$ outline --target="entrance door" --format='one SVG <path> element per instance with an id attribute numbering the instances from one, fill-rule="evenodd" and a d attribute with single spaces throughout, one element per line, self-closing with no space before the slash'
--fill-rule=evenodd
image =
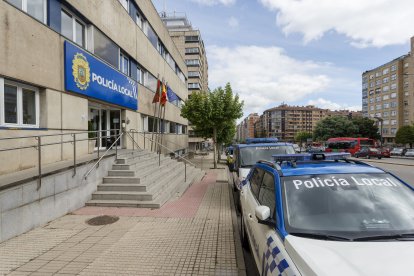
<path id="1" fill-rule="evenodd" d="M 122 111 L 101 106 L 94 106 L 89 108 L 89 114 L 88 131 L 98 131 L 98 134 L 90 134 L 88 138 L 97 138 L 96 140 L 95 149 L 99 148 L 98 147 L 103 149 L 108 148 L 114 143 L 120 133 L 121 121 L 120 119 Z M 120 139 L 117 142 L 118 149 L 121 145 Z"/>

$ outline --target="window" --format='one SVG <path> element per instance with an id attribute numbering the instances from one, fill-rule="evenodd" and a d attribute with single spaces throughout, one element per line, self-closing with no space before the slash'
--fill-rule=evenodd
<path id="1" fill-rule="evenodd" d="M 376 98 L 376 102 L 380 102 L 381 100 L 381 96 L 377 96 Z"/>
<path id="2" fill-rule="evenodd" d="M 392 74 L 391 76 L 391 80 L 396 80 L 397 76 L 396 74 Z"/>
<path id="3" fill-rule="evenodd" d="M 370 104 L 371 103 L 374 103 L 375 97 L 374 99 L 373 97 L 369 99 Z"/>
<path id="4" fill-rule="evenodd" d="M 94 53 L 98 56 L 112 65 L 116 68 L 119 68 L 119 53 L 120 49 L 119 48 L 116 44 L 100 31 L 96 28 L 95 27 L 93 32 L 94 38 L 94 44 L 93 42 L 94 49 Z"/>
<path id="5" fill-rule="evenodd" d="M 376 86 L 382 85 L 381 84 L 381 80 L 376 80 Z"/>
<path id="6" fill-rule="evenodd" d="M 396 65 L 395 64 L 391 66 L 391 71 L 396 71 Z"/>
<path id="7" fill-rule="evenodd" d="M 386 112 L 383 112 L 383 117 L 388 117 L 389 116 L 389 112 L 388 111 L 384 111 Z"/>
<path id="8" fill-rule="evenodd" d="M 190 48 L 185 48 L 185 54 L 198 54 L 200 52 L 198 47 L 194 47 Z"/>
<path id="9" fill-rule="evenodd" d="M 141 85 L 145 85 L 144 80 L 144 70 L 139 66 L 137 66 L 137 79 L 138 83 L 143 84 Z"/>
<path id="10" fill-rule="evenodd" d="M 189 71 L 188 73 L 188 77 L 200 77 L 200 72 L 196 71 Z"/>
<path id="11" fill-rule="evenodd" d="M 250 184 L 253 195 L 257 198 L 258 198 L 259 191 L 260 185 L 262 181 L 264 173 L 264 171 L 260 169 L 256 168 L 255 168 L 250 181 Z"/>
<path id="12" fill-rule="evenodd" d="M 119 0 L 119 1 L 123 7 L 124 7 L 126 11 L 129 11 L 129 0 Z"/>
<path id="13" fill-rule="evenodd" d="M 392 98 L 396 98 L 397 97 L 397 93 L 396 92 L 392 92 L 394 93 L 391 93 L 390 97 Z"/>
<path id="14" fill-rule="evenodd" d="M 405 96 L 409 96 L 409 92 L 407 91 L 405 91 L 404 94 Z"/>
<path id="15" fill-rule="evenodd" d="M 378 77 L 382 76 L 381 75 L 381 72 L 376 72 L 375 76 Z"/>
<path id="16" fill-rule="evenodd" d="M 170 122 L 170 131 L 168 132 L 172 133 L 176 133 L 176 123 L 172 122 Z"/>
<path id="17" fill-rule="evenodd" d="M 409 65 L 409 63 L 405 63 L 404 66 L 406 69 Z"/>
<path id="18" fill-rule="evenodd" d="M 376 110 L 378 110 L 382 109 L 382 106 L 380 105 L 376 105 Z"/>
<path id="19" fill-rule="evenodd" d="M 390 132 L 388 130 L 390 129 L 387 128 L 383 128 L 383 134 L 387 134 Z"/>
<path id="20" fill-rule="evenodd" d="M 389 86 L 385 86 L 382 88 L 383 92 L 385 92 L 389 91 Z"/>
<path id="21" fill-rule="evenodd" d="M 260 188 L 258 200 L 259 200 L 260 204 L 266 206 L 270 208 L 271 218 L 275 218 L 275 197 L 274 182 L 274 178 L 270 173 L 266 172 L 265 173 L 263 179 L 262 184 Z"/>
<path id="22" fill-rule="evenodd" d="M 71 40 L 77 44 L 82 47 L 86 47 L 85 44 L 86 39 L 85 38 L 85 27 L 86 25 L 80 21 L 81 20 L 75 18 L 72 14 L 67 11 L 62 9 L 61 12 L 61 34 Z"/>
<path id="23" fill-rule="evenodd" d="M 198 83 L 188 83 L 188 89 L 201 89 L 200 84 Z"/>
<path id="24" fill-rule="evenodd" d="M 389 81 L 389 77 L 385 77 L 384 79 L 383 77 L 383 83 L 388 83 Z"/>
<path id="25" fill-rule="evenodd" d="M 370 106 L 370 111 L 373 111 L 374 110 L 374 106 L 372 106 L 374 105 Z"/>
<path id="26" fill-rule="evenodd" d="M 397 124 L 397 120 L 391 120 L 391 125 L 396 125 Z"/>
<path id="27" fill-rule="evenodd" d="M 144 22 L 145 20 L 139 11 L 137 11 L 136 16 L 136 23 L 140 29 L 143 29 Z"/>
<path id="28" fill-rule="evenodd" d="M 396 110 L 392 110 L 391 112 L 391 116 L 396 116 L 397 113 Z"/>
<path id="29" fill-rule="evenodd" d="M 120 52 L 119 68 L 121 72 L 129 76 L 129 60 L 128 58 L 125 54 L 121 53 Z"/>
<path id="30" fill-rule="evenodd" d="M 182 129 L 182 125 L 181 124 L 177 124 L 176 126 L 177 128 L 177 132 L 175 133 L 179 134 L 183 134 Z"/>
<path id="31" fill-rule="evenodd" d="M 396 83 L 392 83 L 394 84 L 391 84 L 391 90 L 395 90 L 397 88 L 397 84 Z"/>
<path id="32" fill-rule="evenodd" d="M 154 92 L 156 92 L 157 86 L 157 79 L 151 73 L 147 72 L 145 72 L 145 74 L 144 85 L 149 89 Z"/>
<path id="33" fill-rule="evenodd" d="M 164 128 L 165 132 L 166 133 L 170 133 L 170 122 L 169 121 L 165 121 L 165 130 Z"/>
<path id="34" fill-rule="evenodd" d="M 185 61 L 187 66 L 200 66 L 200 60 L 196 59 L 186 59 Z"/>
<path id="35" fill-rule="evenodd" d="M 383 123 L 385 125 L 389 125 L 389 120 L 384 120 Z"/>
<path id="36" fill-rule="evenodd" d="M 388 103 L 384 103 L 383 106 L 384 110 L 385 108 L 389 108 L 390 106 L 390 104 Z"/>
<path id="37" fill-rule="evenodd" d="M 3 99 L 0 103 L 0 110 L 2 111 L 0 115 L 0 125 L 6 125 L 25 127 L 39 127 L 39 93 L 38 89 L 30 86 L 6 80 L 0 78 L 0 99 Z"/>
<path id="38" fill-rule="evenodd" d="M 389 68 L 385 68 L 383 71 L 383 75 L 390 73 L 389 72 Z"/>
<path id="39" fill-rule="evenodd" d="M 46 0 L 7 0 L 9 3 L 25 12 L 36 19 L 46 24 L 47 20 L 47 11 L 46 13 L 47 7 Z"/>
<path id="40" fill-rule="evenodd" d="M 384 95 L 383 98 L 383 100 L 388 100 L 389 99 L 389 95 Z"/>
<path id="41" fill-rule="evenodd" d="M 407 100 L 404 100 L 404 106 L 408 106 L 409 105 Z"/>
<path id="42" fill-rule="evenodd" d="M 391 128 L 391 134 L 396 134 L 397 130 L 396 128 Z"/>
<path id="43" fill-rule="evenodd" d="M 158 37 L 152 27 L 148 25 L 148 32 L 147 36 L 153 46 L 157 49 L 158 49 Z"/>
<path id="44" fill-rule="evenodd" d="M 397 102 L 393 101 L 395 102 L 391 102 L 391 106 L 392 108 L 397 107 Z"/>
<path id="45" fill-rule="evenodd" d="M 141 113 L 141 127 L 142 125 L 141 130 L 144 132 L 148 132 L 148 116 L 142 115 Z"/>
<path id="46" fill-rule="evenodd" d="M 185 42 L 197 42 L 199 41 L 199 37 L 197 36 L 185 36 Z"/>

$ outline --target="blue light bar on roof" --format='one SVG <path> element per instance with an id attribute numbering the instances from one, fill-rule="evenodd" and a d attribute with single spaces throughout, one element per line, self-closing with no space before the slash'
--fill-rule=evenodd
<path id="1" fill-rule="evenodd" d="M 303 154 L 281 154 L 273 155 L 272 158 L 273 156 L 275 162 L 282 162 L 286 161 L 295 162 L 302 161 L 306 162 L 307 161 L 311 162 L 309 161 L 338 160 L 345 159 L 351 157 L 350 153 L 307 153 Z"/>
<path id="2" fill-rule="evenodd" d="M 247 138 L 246 140 L 246 144 L 264 143 L 277 143 L 278 141 L 278 139 L 276 138 Z"/>

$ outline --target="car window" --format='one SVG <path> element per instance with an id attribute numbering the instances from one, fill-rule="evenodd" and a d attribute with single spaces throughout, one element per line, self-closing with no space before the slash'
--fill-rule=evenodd
<path id="1" fill-rule="evenodd" d="M 274 180 L 274 176 L 267 172 L 265 172 L 262 183 L 259 193 L 259 197 L 258 199 L 261 205 L 263 205 L 269 207 L 271 212 L 271 218 L 275 218 L 274 214 L 275 212 L 275 199 Z"/>
<path id="2" fill-rule="evenodd" d="M 253 173 L 250 181 L 251 189 L 253 194 L 256 199 L 258 198 L 259 189 L 264 173 L 264 171 L 263 170 L 258 168 L 254 168 L 254 172 Z"/>

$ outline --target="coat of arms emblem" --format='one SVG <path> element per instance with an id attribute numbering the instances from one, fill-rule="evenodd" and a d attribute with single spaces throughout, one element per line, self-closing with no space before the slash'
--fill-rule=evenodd
<path id="1" fill-rule="evenodd" d="M 86 90 L 88 87 L 90 80 L 90 69 L 89 64 L 86 58 L 83 54 L 79 53 L 76 53 L 72 62 L 72 67 L 74 80 L 78 88 L 82 90 Z"/>

